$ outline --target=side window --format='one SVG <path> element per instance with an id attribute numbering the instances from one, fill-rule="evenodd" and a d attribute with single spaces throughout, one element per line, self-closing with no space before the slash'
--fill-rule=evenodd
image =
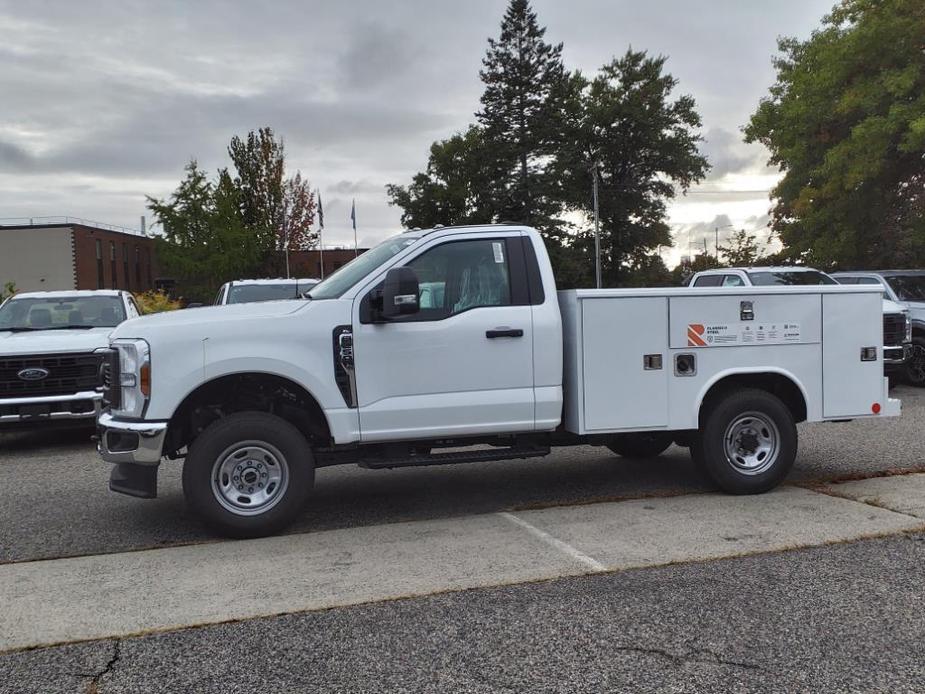
<path id="1" fill-rule="evenodd" d="M 744 281 L 737 275 L 723 275 L 723 281 L 721 286 L 726 287 L 737 287 L 745 285 Z"/>
<path id="2" fill-rule="evenodd" d="M 222 303 L 223 294 L 225 290 L 224 284 L 219 290 L 214 300 L 214 305 L 221 305 Z"/>
<path id="3" fill-rule="evenodd" d="M 835 278 L 838 283 L 851 285 L 859 283 L 859 278 L 855 277 L 844 276 L 840 276 Z"/>
<path id="4" fill-rule="evenodd" d="M 856 280 L 858 284 L 868 285 L 872 285 L 883 286 L 879 279 L 868 277 L 861 277 Z M 884 287 L 883 294 L 883 299 L 891 300 L 889 294 Z"/>
<path id="5" fill-rule="evenodd" d="M 141 313 L 133 296 L 128 296 L 128 318 L 140 317 Z"/>
<path id="6" fill-rule="evenodd" d="M 420 311 L 417 320 L 439 320 L 473 308 L 511 305 L 511 281 L 508 245 L 504 239 L 452 241 L 436 246 L 410 261 L 407 265 L 415 270 L 418 276 L 420 289 L 419 301 Z"/>
<path id="7" fill-rule="evenodd" d="M 718 287 L 722 284 L 723 276 L 721 275 L 706 275 L 698 278 L 692 286 L 697 287 Z"/>

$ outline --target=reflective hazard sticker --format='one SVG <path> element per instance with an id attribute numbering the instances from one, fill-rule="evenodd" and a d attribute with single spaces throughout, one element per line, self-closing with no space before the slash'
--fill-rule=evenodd
<path id="1" fill-rule="evenodd" d="M 494 262 L 500 264 L 504 262 L 503 247 L 503 242 L 492 242 L 493 251 L 494 255 Z"/>
<path id="2" fill-rule="evenodd" d="M 687 347 L 701 347 L 747 345 L 765 345 L 795 343 L 801 343 L 801 329 L 799 323 L 767 323 L 755 324 L 751 322 L 732 324 L 705 324 L 693 323 L 687 325 Z"/>

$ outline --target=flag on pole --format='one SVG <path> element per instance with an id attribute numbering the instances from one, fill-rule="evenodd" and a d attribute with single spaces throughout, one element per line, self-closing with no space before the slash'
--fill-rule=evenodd
<path id="1" fill-rule="evenodd" d="M 355 258 L 358 254 L 357 233 L 356 220 L 355 199 L 352 200 L 351 215 L 351 219 L 354 233 L 355 249 Z"/>
<path id="2" fill-rule="evenodd" d="M 322 229 L 324 228 L 324 218 L 322 201 L 320 189 L 317 191 L 318 203 L 318 209 L 317 207 L 318 215 L 318 220 L 319 228 Z"/>

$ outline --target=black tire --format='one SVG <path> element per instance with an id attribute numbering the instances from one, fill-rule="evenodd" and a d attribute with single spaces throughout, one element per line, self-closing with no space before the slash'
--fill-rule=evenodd
<path id="1" fill-rule="evenodd" d="M 706 405 L 709 409 L 702 421 L 702 430 L 698 441 L 692 447 L 692 458 L 723 491 L 733 494 L 754 494 L 766 492 L 780 484 L 792 469 L 797 453 L 797 431 L 792 413 L 779 398 L 763 390 L 745 389 L 721 396 Z"/>
<path id="2" fill-rule="evenodd" d="M 917 387 L 925 387 L 925 337 L 919 335 L 915 335 L 912 341 L 912 352 L 909 360 L 904 369 L 906 378 L 909 383 Z"/>
<path id="3" fill-rule="evenodd" d="M 660 432 L 648 433 L 642 432 L 637 433 L 616 435 L 606 446 L 613 452 L 623 457 L 644 459 L 658 456 L 673 444 L 673 437 Z"/>
<path id="4" fill-rule="evenodd" d="M 182 478 L 184 494 L 188 506 L 219 534 L 235 538 L 260 537 L 276 533 L 292 523 L 303 508 L 314 481 L 314 458 L 308 442 L 299 430 L 282 418 L 263 412 L 242 412 L 230 415 L 214 422 L 192 443 L 184 463 Z M 241 467 L 240 478 L 230 477 Z"/>

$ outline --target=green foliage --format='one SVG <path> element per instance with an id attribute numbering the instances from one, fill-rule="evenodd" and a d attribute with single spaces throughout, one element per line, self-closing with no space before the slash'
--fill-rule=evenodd
<path id="1" fill-rule="evenodd" d="M 785 175 L 774 190 L 773 227 L 784 245 L 784 257 L 823 267 L 881 267 L 885 265 L 918 266 L 925 262 L 925 50 L 925 5 L 919 0 L 842 0 L 807 41 L 785 38 L 778 43 L 782 55 L 774 61 L 778 78 L 755 112 L 745 130 L 747 140 L 761 142 L 771 150 L 771 163 L 780 166 Z"/>
<path id="2" fill-rule="evenodd" d="M 727 265 L 735 267 L 740 266 L 751 266 L 759 264 L 765 259 L 764 255 L 756 237 L 750 234 L 743 229 L 734 233 L 729 239 L 727 244 L 719 246 L 719 250 L 724 257 Z"/>
<path id="3" fill-rule="evenodd" d="M 134 296 L 141 312 L 144 315 L 180 309 L 182 306 L 181 301 L 173 299 L 163 291 L 148 290 L 150 291 L 135 293 Z"/>
<path id="4" fill-rule="evenodd" d="M 223 282 L 242 277 L 281 274 L 284 266 L 284 249 L 299 250 L 313 246 L 318 237 L 311 229 L 315 207 L 314 196 L 299 172 L 289 178 L 285 178 L 285 156 L 282 142 L 276 140 L 270 128 L 262 128 L 243 139 L 235 136 L 227 150 L 234 166 L 234 176 L 227 168 L 219 170 L 217 178 L 212 181 L 193 159 L 185 169 L 187 175 L 167 201 L 148 197 L 148 206 L 164 230 L 156 239 L 158 258 L 164 273 L 177 280 L 178 292 L 187 299 L 207 302 Z"/>
<path id="5" fill-rule="evenodd" d="M 552 45 L 544 41 L 545 27 L 541 27 L 527 0 L 512 0 L 503 18 L 499 39 L 490 38 L 480 77 L 485 86 L 481 99 L 481 110 L 475 115 L 483 130 L 483 140 L 491 155 L 491 164 L 487 167 L 492 177 L 493 210 L 499 218 L 530 225 L 550 233 L 557 227 L 561 204 L 553 196 L 555 181 L 548 167 L 549 158 L 555 155 L 561 138 L 562 103 L 565 97 L 563 86 L 567 78 L 561 58 L 562 44 Z"/>
<path id="6" fill-rule="evenodd" d="M 717 256 L 704 252 L 696 255 L 688 261 L 680 264 L 673 269 L 670 274 L 670 286 L 677 286 L 685 284 L 692 275 L 705 270 L 719 268 L 724 266 Z"/>
<path id="7" fill-rule="evenodd" d="M 564 142 L 555 167 L 569 207 L 591 215 L 592 162 L 597 162 L 602 254 L 602 272 L 605 286 L 634 283 L 633 277 L 652 263 L 647 258 L 660 247 L 673 244 L 666 220 L 668 200 L 705 176 L 709 164 L 698 150 L 700 119 L 691 96 L 671 97 L 678 81 L 664 71 L 665 57 L 648 57 L 645 52 L 629 50 L 624 56 L 607 64 L 581 93 L 577 116 L 571 120 L 573 130 Z"/>
<path id="8" fill-rule="evenodd" d="M 388 185 L 389 202 L 402 208 L 402 223 L 411 227 L 509 221 L 537 227 L 545 237 L 559 284 L 564 287 L 594 284 L 594 246 L 590 220 L 592 213 L 592 161 L 599 163 L 602 263 L 605 286 L 669 282 L 669 275 L 657 253 L 658 246 L 671 246 L 666 201 L 704 177 L 708 164 L 697 151 L 699 120 L 692 97 L 671 98 L 678 81 L 663 72 L 665 58 L 649 58 L 646 53 L 632 51 L 604 66 L 594 80 L 566 71 L 561 60 L 562 45 L 549 45 L 527 0 L 511 0 L 498 39 L 490 39 L 480 75 L 485 86 L 477 123 L 464 132 L 432 145 L 426 170 L 414 176 L 410 186 Z"/>
<path id="9" fill-rule="evenodd" d="M 182 295 L 189 299 L 207 300 L 221 284 L 231 278 L 253 275 L 263 262 L 267 251 L 264 239 L 245 226 L 240 214 L 241 205 L 239 193 L 227 173 L 223 171 L 216 183 L 208 180 L 206 174 L 193 159 L 185 168 L 187 175 L 167 202 L 149 198 L 149 208 L 163 227 L 163 235 L 156 237 L 157 256 L 164 271 L 176 279 Z"/>
<path id="10" fill-rule="evenodd" d="M 16 287 L 14 282 L 8 281 L 3 286 L 0 290 L 0 303 L 13 296 L 17 292 Z"/>

